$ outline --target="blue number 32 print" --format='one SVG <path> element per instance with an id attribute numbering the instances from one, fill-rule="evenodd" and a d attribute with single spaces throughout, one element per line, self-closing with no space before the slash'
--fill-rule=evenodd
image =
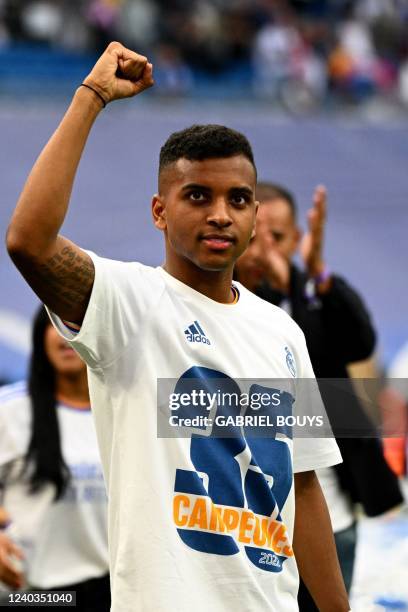
<path id="1" fill-rule="evenodd" d="M 292 487 L 292 465 L 290 448 L 292 433 L 289 427 L 274 427 L 270 437 L 251 437 L 249 429 L 231 425 L 225 438 L 225 427 L 221 428 L 214 425 L 210 435 L 191 434 L 190 455 L 194 470 L 176 469 L 173 515 L 179 536 L 187 546 L 197 551 L 221 555 L 234 555 L 244 550 L 250 562 L 266 572 L 281 572 L 284 561 L 293 554 L 285 525 L 282 520 L 281 512 Z M 230 397 L 240 397 L 241 391 L 236 381 L 221 372 L 206 368 L 195 366 L 186 371 L 178 381 L 175 388 L 176 393 L 190 392 L 194 389 L 198 392 L 231 394 Z M 278 414 L 291 415 L 293 398 L 289 393 L 282 393 Z M 249 395 L 263 393 L 273 394 L 278 390 L 254 384 L 250 386 Z M 236 414 L 241 414 L 241 406 L 237 404 L 234 408 Z M 220 415 L 225 408 L 218 405 L 216 415 Z M 267 414 L 267 410 L 261 409 L 256 414 Z M 245 413 L 254 412 L 248 406 Z"/>

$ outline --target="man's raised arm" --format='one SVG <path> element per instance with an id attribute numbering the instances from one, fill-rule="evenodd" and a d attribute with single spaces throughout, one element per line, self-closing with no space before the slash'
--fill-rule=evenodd
<path id="1" fill-rule="evenodd" d="M 28 178 L 13 215 L 7 233 L 7 249 L 13 261 L 39 298 L 63 319 L 81 324 L 86 311 L 94 280 L 94 268 L 91 258 L 75 244 L 58 234 L 66 214 L 77 168 L 86 142 L 95 119 L 105 104 L 114 100 L 136 95 L 152 85 L 152 66 L 145 57 L 125 48 L 120 43 L 112 42 L 84 81 L 85 86 L 78 87 L 70 106 L 59 126 L 39 156 Z"/>

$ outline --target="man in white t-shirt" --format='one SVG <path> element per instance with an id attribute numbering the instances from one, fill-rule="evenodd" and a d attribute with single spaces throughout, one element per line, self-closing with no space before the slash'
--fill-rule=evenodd
<path id="1" fill-rule="evenodd" d="M 65 117 L 39 157 L 26 184 L 9 227 L 7 243 L 10 255 L 23 275 L 48 308 L 54 324 L 86 361 L 97 432 L 109 497 L 109 529 L 113 611 L 118 612 L 203 612 L 297 611 L 298 570 L 323 612 L 344 612 L 349 609 L 335 551 L 328 512 L 313 470 L 342 461 L 335 441 L 328 438 L 295 438 L 290 427 L 277 427 L 269 437 L 250 436 L 246 427 L 230 427 L 230 437 L 220 435 L 220 400 L 210 401 L 212 421 L 194 428 L 185 423 L 189 435 L 160 436 L 159 412 L 177 419 L 186 412 L 161 405 L 163 385 L 171 379 L 171 401 L 182 400 L 184 389 L 213 396 L 222 391 L 244 397 L 245 379 L 250 379 L 248 398 L 277 398 L 287 416 L 297 403 L 299 378 L 314 378 L 303 335 L 286 313 L 264 302 L 238 284 L 232 285 L 232 267 L 254 233 L 256 171 L 251 148 L 245 136 L 222 126 L 196 126 L 170 136 L 160 153 L 159 188 L 152 202 L 153 223 L 165 236 L 166 260 L 162 269 L 108 260 L 84 251 L 58 233 L 65 216 L 77 167 L 92 124 L 106 102 L 138 94 L 153 83 L 151 63 L 118 43 L 111 43 L 76 93 Z M 287 391 L 272 382 L 286 380 Z M 241 416 L 251 411 L 243 404 Z"/>

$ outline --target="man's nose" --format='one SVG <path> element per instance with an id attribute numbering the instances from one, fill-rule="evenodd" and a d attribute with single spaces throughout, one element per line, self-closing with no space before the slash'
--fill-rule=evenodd
<path id="1" fill-rule="evenodd" d="M 217 198 L 213 203 L 209 212 L 207 220 L 209 224 L 218 226 L 219 227 L 225 227 L 231 225 L 232 221 L 230 213 L 229 203 L 223 198 Z"/>

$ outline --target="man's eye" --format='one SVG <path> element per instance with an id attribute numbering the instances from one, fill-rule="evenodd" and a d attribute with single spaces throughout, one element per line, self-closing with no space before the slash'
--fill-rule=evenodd
<path id="1" fill-rule="evenodd" d="M 204 196 L 203 192 L 197 191 L 193 191 L 189 193 L 189 198 L 194 201 L 201 201 L 205 200 L 205 194 Z"/>
<path id="2" fill-rule="evenodd" d="M 234 205 L 240 206 L 244 206 L 247 204 L 248 200 L 249 199 L 245 196 L 241 195 L 235 195 L 237 196 L 233 196 L 232 200 Z"/>
<path id="3" fill-rule="evenodd" d="M 272 232 L 272 236 L 275 241 L 278 242 L 282 241 L 284 237 L 285 236 L 281 233 L 276 232 Z"/>

